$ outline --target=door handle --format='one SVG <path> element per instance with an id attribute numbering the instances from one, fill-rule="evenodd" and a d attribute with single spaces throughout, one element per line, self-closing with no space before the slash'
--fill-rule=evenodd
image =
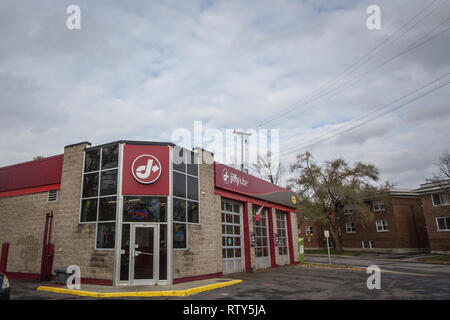
<path id="1" fill-rule="evenodd" d="M 152 253 L 148 253 L 139 251 L 136 250 L 135 252 L 135 256 L 139 256 L 140 254 L 147 255 L 154 255 Z"/>

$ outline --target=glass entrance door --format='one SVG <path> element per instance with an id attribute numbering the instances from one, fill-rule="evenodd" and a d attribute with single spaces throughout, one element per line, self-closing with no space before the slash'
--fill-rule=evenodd
<path id="1" fill-rule="evenodd" d="M 131 270 L 131 276 L 132 284 L 154 284 L 158 278 L 158 272 L 159 258 L 158 254 L 159 250 L 159 239 L 157 226 L 139 225 L 134 225 L 133 228 L 131 252 L 131 257 L 132 263 Z"/>

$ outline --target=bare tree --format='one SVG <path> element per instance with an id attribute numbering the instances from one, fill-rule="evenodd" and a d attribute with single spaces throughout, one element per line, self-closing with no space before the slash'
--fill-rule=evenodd
<path id="1" fill-rule="evenodd" d="M 286 169 L 282 163 L 273 155 L 271 151 L 267 151 L 266 154 L 258 155 L 257 160 L 255 164 L 253 164 L 253 168 L 257 173 L 260 177 L 274 184 L 279 185 L 281 182 L 282 178 L 286 172 Z"/>
<path id="2" fill-rule="evenodd" d="M 448 150 L 444 150 L 446 151 L 443 151 L 439 158 L 438 171 L 433 173 L 433 175 L 431 179 L 426 179 L 426 181 L 430 182 L 448 179 L 450 179 L 450 154 Z"/>

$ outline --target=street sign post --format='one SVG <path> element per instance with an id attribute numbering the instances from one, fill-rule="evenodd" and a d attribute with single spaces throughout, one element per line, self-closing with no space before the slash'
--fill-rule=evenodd
<path id="1" fill-rule="evenodd" d="M 300 259 L 300 263 L 304 263 L 304 238 L 299 238 L 299 245 Z"/>
<path id="2" fill-rule="evenodd" d="M 331 265 L 330 249 L 329 248 L 329 232 L 330 231 L 326 230 L 324 231 L 324 235 L 326 239 L 327 244 L 327 248 L 329 260 L 329 265 Z"/>

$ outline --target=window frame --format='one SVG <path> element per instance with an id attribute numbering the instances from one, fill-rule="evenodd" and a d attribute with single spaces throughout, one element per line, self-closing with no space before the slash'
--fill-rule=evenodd
<path id="1" fill-rule="evenodd" d="M 306 237 L 307 235 L 311 235 L 312 237 L 313 233 L 313 226 L 311 226 L 307 225 L 306 227 L 305 225 L 305 233 Z"/>
<path id="2" fill-rule="evenodd" d="M 349 215 L 353 214 L 353 208 L 350 206 L 344 206 L 343 211 L 344 215 Z"/>
<path id="3" fill-rule="evenodd" d="M 437 232 L 450 232 L 450 221 L 450 216 L 439 216 L 441 217 L 436 217 Z M 444 222 L 446 226 L 446 229 L 440 229 L 438 219 L 444 219 Z M 447 223 L 447 219 L 449 222 L 449 223 Z"/>
<path id="4" fill-rule="evenodd" d="M 95 148 L 95 147 L 90 150 L 84 150 L 83 155 L 83 161 L 82 174 L 80 196 L 80 201 L 78 217 L 78 225 L 84 225 L 95 224 L 95 250 L 102 251 L 115 251 L 115 244 L 113 248 L 98 248 L 97 245 L 98 230 L 99 224 L 115 224 L 115 233 L 117 230 L 117 206 L 119 202 L 119 176 L 121 167 L 120 148 L 120 143 L 102 146 Z M 113 220 L 103 221 L 99 221 L 99 217 L 100 201 L 101 198 L 113 197 L 116 196 L 116 218 Z M 101 176 L 102 172 L 110 171 L 113 170 L 117 170 L 116 183 L 116 193 L 108 195 L 100 195 L 101 189 Z M 102 171 L 102 163 L 103 147 L 110 147 L 115 145 L 118 149 L 118 153 L 117 166 L 112 168 L 108 168 Z M 97 200 L 96 217 L 96 221 L 81 221 L 81 214 L 82 210 L 83 200 L 90 200 L 95 199 Z M 98 173 L 97 192 L 97 196 L 83 197 L 84 185 L 84 178 L 86 174 L 92 174 L 94 173 Z M 91 171 L 85 172 L 86 158 L 86 153 L 92 150 L 99 150 L 99 165 L 98 170 Z M 116 238 L 117 234 L 114 235 Z"/>
<path id="5" fill-rule="evenodd" d="M 377 232 L 389 232 L 389 229 L 387 220 L 383 219 L 384 220 L 376 220 L 376 228 Z M 379 224 L 377 223 L 381 222 L 382 223 L 381 227 L 382 225 L 382 230 L 379 229 Z M 385 228 L 386 226 L 386 230 Z"/>
<path id="6" fill-rule="evenodd" d="M 175 169 L 172 162 L 172 171 L 185 176 L 185 189 L 186 193 L 185 198 L 173 195 L 172 204 L 172 218 L 173 220 L 173 205 L 174 199 L 183 200 L 186 202 L 186 222 L 172 220 L 173 224 L 174 223 L 183 223 L 195 225 L 201 225 L 201 217 L 200 213 L 201 208 L 200 203 L 200 170 L 198 162 L 197 165 L 197 176 L 187 173 L 187 165 L 186 161 L 187 157 L 187 153 L 186 150 L 191 154 L 192 152 L 194 155 L 194 163 L 195 161 L 195 155 L 199 157 L 198 153 L 182 148 L 183 152 L 184 164 L 184 168 L 185 172 L 180 171 Z M 197 200 L 188 198 L 188 176 L 192 178 L 197 178 L 197 190 L 198 198 Z M 198 206 L 198 222 L 188 222 L 188 201 L 192 202 L 196 202 Z M 172 177 L 172 184 L 174 182 Z"/>
<path id="7" fill-rule="evenodd" d="M 384 200 L 373 200 L 372 203 L 373 211 L 375 212 L 379 212 L 386 211 L 386 204 Z M 381 207 L 381 203 L 383 207 L 382 209 Z M 377 209 L 376 207 L 377 205 Z"/>
<path id="8" fill-rule="evenodd" d="M 431 195 L 432 203 L 433 207 L 439 207 L 446 206 L 450 206 L 450 204 L 449 197 L 447 192 L 443 191 L 443 192 L 432 193 Z M 438 194 L 440 203 L 439 204 L 435 204 L 434 198 L 433 196 Z M 445 195 L 446 197 L 446 202 L 442 201 L 443 199 L 442 195 Z"/>
<path id="9" fill-rule="evenodd" d="M 345 224 L 346 232 L 347 234 L 356 233 L 356 227 L 354 223 L 355 222 L 346 222 Z M 350 225 L 351 225 L 349 229 L 348 226 Z"/>

